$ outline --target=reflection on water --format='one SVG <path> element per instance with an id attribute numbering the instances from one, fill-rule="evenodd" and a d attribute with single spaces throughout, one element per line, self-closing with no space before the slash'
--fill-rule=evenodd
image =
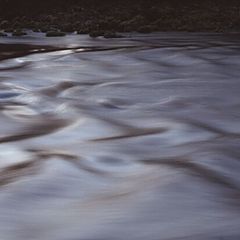
<path id="1" fill-rule="evenodd" d="M 210 239 L 235 240 L 240 239 L 240 174 L 240 120 L 240 48 L 238 35 L 208 34 L 175 34 L 137 35 L 131 38 L 111 40 L 98 39 L 92 40 L 85 36 L 81 37 L 72 35 L 65 38 L 44 39 L 38 34 L 22 38 L 8 38 L 1 40 L 0 49 L 0 231 L 0 240 L 141 240 L 205 240 Z"/>

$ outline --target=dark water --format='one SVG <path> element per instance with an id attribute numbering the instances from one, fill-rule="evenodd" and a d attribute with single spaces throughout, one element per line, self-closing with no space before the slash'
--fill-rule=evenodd
<path id="1" fill-rule="evenodd" d="M 0 240 L 166 240 L 240 240 L 240 58 L 240 34 L 170 34 L 137 35 L 126 39 L 106 40 L 75 36 L 47 39 L 38 34 L 22 38 L 2 38 L 0 46 L 0 229 Z"/>

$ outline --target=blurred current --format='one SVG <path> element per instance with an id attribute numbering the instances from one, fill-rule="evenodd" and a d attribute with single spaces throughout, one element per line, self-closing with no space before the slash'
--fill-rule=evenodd
<path id="1" fill-rule="evenodd" d="M 34 34 L 21 38 L 0 38 L 0 240 L 7 240 L 240 240 L 240 34 L 159 33 L 150 35 L 134 35 L 121 39 L 91 39 L 86 36 L 70 35 L 64 38 L 46 38 L 39 34 Z"/>

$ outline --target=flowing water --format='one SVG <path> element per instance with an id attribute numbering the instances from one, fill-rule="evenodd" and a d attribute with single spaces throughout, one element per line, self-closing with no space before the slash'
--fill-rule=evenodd
<path id="1" fill-rule="evenodd" d="M 7 240 L 240 240 L 240 58 L 240 34 L 209 34 L 161 33 L 149 35 L 133 35 L 122 39 L 108 40 L 100 38 L 92 39 L 86 36 L 70 35 L 64 38 L 45 38 L 40 34 L 34 34 L 21 38 L 1 38 L 0 48 L 0 240 Z"/>

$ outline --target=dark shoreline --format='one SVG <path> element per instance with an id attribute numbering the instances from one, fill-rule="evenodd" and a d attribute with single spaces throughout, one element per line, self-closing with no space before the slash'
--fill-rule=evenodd
<path id="1" fill-rule="evenodd" d="M 47 36 L 64 36 L 64 33 L 78 32 L 80 34 L 88 34 L 93 37 L 102 36 L 109 38 L 120 37 L 117 32 L 134 32 L 146 33 L 163 31 L 198 32 L 240 32 L 240 1 L 232 0 L 212 0 L 194 1 L 184 0 L 180 1 L 172 0 L 133 0 L 126 2 L 115 0 L 101 0 L 101 4 L 99 0 L 68 0 L 53 0 L 45 1 L 27 0 L 23 1 L 19 0 L 0 0 L 0 33 L 3 37 L 7 33 L 17 36 L 21 36 L 25 34 L 21 29 L 30 29 L 36 32 L 42 32 L 47 33 Z"/>

